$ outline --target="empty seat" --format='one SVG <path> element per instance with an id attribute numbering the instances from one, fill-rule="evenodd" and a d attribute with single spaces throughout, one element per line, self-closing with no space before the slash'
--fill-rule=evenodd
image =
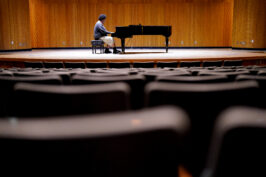
<path id="1" fill-rule="evenodd" d="M 157 81 L 164 82 L 182 83 L 218 83 L 227 82 L 230 80 L 225 76 L 170 76 L 166 77 L 162 76 L 157 78 Z"/>
<path id="2" fill-rule="evenodd" d="M 266 140 L 266 110 L 264 109 L 262 110 L 253 108 L 243 107 L 236 107 L 228 110 L 223 113 L 219 118 L 216 124 L 213 137 L 208 160 L 206 168 L 201 176 L 203 177 L 207 177 L 211 176 L 216 177 L 234 177 L 239 176 L 243 177 L 258 176 L 266 176 L 265 164 L 263 163 L 266 158 Z"/>
<path id="3" fill-rule="evenodd" d="M 154 62 L 134 62 L 133 64 L 133 68 L 154 68 Z"/>
<path id="4" fill-rule="evenodd" d="M 170 68 L 177 68 L 178 62 L 158 62 L 157 64 L 157 68 L 167 68 L 165 67 Z"/>
<path id="5" fill-rule="evenodd" d="M 12 72 L 4 71 L 5 72 L 0 72 L 0 76 L 13 76 L 13 73 Z"/>
<path id="6" fill-rule="evenodd" d="M 134 109 L 138 109 L 143 107 L 143 105 L 144 99 L 143 101 L 144 93 L 144 86 L 145 82 L 144 77 L 139 75 L 123 76 L 119 76 L 112 75 L 112 77 L 108 76 L 96 77 L 93 75 L 89 76 L 91 75 L 85 76 L 77 75 L 72 77 L 72 84 L 78 85 L 91 84 L 100 84 L 105 83 L 120 82 L 124 82 L 128 84 L 129 84 L 130 87 L 132 92 L 130 97 L 131 99 L 131 107 Z"/>
<path id="7" fill-rule="evenodd" d="M 248 71 L 241 71 L 225 72 L 219 72 L 218 70 L 218 72 L 214 70 L 215 71 L 201 71 L 197 74 L 200 76 L 212 76 L 214 75 L 227 76 L 229 80 L 234 81 L 237 76 L 240 75 L 250 75 L 250 72 Z"/>
<path id="8" fill-rule="evenodd" d="M 225 60 L 224 62 L 224 66 L 242 66 L 243 60 Z"/>
<path id="9" fill-rule="evenodd" d="M 212 66 L 221 67 L 223 62 L 224 61 L 219 60 L 220 61 L 204 61 L 203 63 L 203 67 L 214 67 Z"/>
<path id="10" fill-rule="evenodd" d="M 107 68 L 107 63 L 105 62 L 87 62 L 86 65 L 87 68 Z"/>
<path id="11" fill-rule="evenodd" d="M 37 77 L 15 77 L 1 76 L 0 79 L 0 95 L 1 99 L 0 106 L 0 117 L 3 117 L 9 115 L 13 113 L 13 107 L 8 105 L 12 104 L 13 92 L 13 88 L 15 84 L 20 82 L 31 83 L 53 84 L 62 84 L 62 81 L 60 77 L 59 76 L 55 76 Z M 25 102 L 28 100 L 22 100 Z M 10 110 L 8 108 L 9 106 Z"/>
<path id="12" fill-rule="evenodd" d="M 24 62 L 25 67 L 28 68 L 43 68 L 44 67 L 43 62 Z"/>
<path id="13" fill-rule="evenodd" d="M 109 68 L 130 68 L 130 63 L 128 62 L 110 62 L 109 64 Z"/>
<path id="14" fill-rule="evenodd" d="M 63 62 L 44 62 L 44 67 L 47 68 L 64 68 L 64 66 Z"/>
<path id="15" fill-rule="evenodd" d="M 152 71 L 150 72 L 146 72 L 141 74 L 144 75 L 147 81 L 150 81 L 148 82 L 156 80 L 157 77 L 162 77 L 177 76 L 191 76 L 191 73 L 187 71 Z"/>
<path id="16" fill-rule="evenodd" d="M 186 160 L 184 163 L 193 176 L 199 176 L 204 166 L 206 156 L 213 126 L 215 119 L 220 112 L 226 108 L 233 105 L 238 105 L 257 106 L 263 99 L 259 97 L 258 93 L 259 87 L 257 81 L 243 81 L 243 82 L 208 84 L 184 84 L 170 83 L 156 82 L 148 84 L 145 89 L 146 97 L 146 106 L 171 105 L 176 105 L 184 109 L 189 115 L 191 119 L 191 136 L 186 148 Z"/>
<path id="17" fill-rule="evenodd" d="M 263 89 L 266 89 L 266 76 L 262 76 L 246 75 L 239 75 L 236 79 L 236 81 L 240 81 L 253 80 L 258 81 L 258 82 L 260 86 L 263 90 L 264 92 L 265 90 Z"/>
<path id="18" fill-rule="evenodd" d="M 178 172 L 177 168 L 181 161 L 183 141 L 189 129 L 189 122 L 185 113 L 180 109 L 169 107 L 122 113 L 59 117 L 52 117 L 19 119 L 13 118 L 5 120 L 0 120 L 0 142 L 1 160 L 2 173 L 14 176 L 35 176 L 37 171 L 41 171 L 42 175 L 49 176 L 50 174 L 78 176 L 117 177 L 178 177 Z"/>
<path id="19" fill-rule="evenodd" d="M 97 85 L 71 86 L 53 86 L 49 85 L 27 84 L 21 83 L 23 84 L 17 84 L 14 89 L 15 91 L 14 104 L 13 108 L 15 111 L 15 115 L 19 117 L 49 116 L 58 115 L 72 115 L 77 114 L 96 113 L 117 111 L 129 109 L 129 101 L 130 89 L 127 84 L 122 83 L 102 84 Z"/>
<path id="20" fill-rule="evenodd" d="M 266 70 L 261 70 L 260 72 L 259 70 L 257 74 L 261 76 L 266 76 Z"/>
<path id="21" fill-rule="evenodd" d="M 180 67 L 200 67 L 201 63 L 200 61 L 181 61 L 180 63 Z"/>
<path id="22" fill-rule="evenodd" d="M 85 68 L 85 63 L 83 62 L 65 62 L 64 64 L 65 68 Z"/>

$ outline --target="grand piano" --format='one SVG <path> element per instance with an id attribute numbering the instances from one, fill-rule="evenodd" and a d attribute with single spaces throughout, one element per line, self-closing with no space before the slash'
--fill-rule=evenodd
<path id="1" fill-rule="evenodd" d="M 125 53 L 125 39 L 128 38 L 132 38 L 134 34 L 135 35 L 160 35 L 165 36 L 166 42 L 166 52 L 168 52 L 168 48 L 169 38 L 171 35 L 172 31 L 172 27 L 170 26 L 150 26 L 134 25 L 130 25 L 128 26 L 122 26 L 116 27 L 116 32 L 111 35 L 112 37 L 116 37 L 121 39 L 122 54 L 123 53 Z"/>

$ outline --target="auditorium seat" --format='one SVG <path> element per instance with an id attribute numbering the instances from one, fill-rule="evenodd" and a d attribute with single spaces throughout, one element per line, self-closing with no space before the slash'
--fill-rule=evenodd
<path id="1" fill-rule="evenodd" d="M 178 62 L 158 62 L 157 64 L 157 68 L 177 68 Z"/>
<path id="2" fill-rule="evenodd" d="M 125 110 L 129 109 L 129 101 L 130 89 L 127 84 L 122 83 L 100 84 L 96 85 L 60 86 L 45 85 L 33 84 L 27 84 L 24 83 L 15 85 L 14 92 L 15 90 L 14 104 L 13 109 L 14 107 L 15 116 L 22 117 L 48 116 L 63 115 L 85 114 L 88 113 L 99 113 L 116 111 Z"/>
<path id="3" fill-rule="evenodd" d="M 226 72 L 221 72 L 217 71 L 213 70 L 215 71 L 201 71 L 197 74 L 200 76 L 212 76 L 214 75 L 227 76 L 229 80 L 234 81 L 237 76 L 240 75 L 250 75 L 250 72 L 248 71 L 242 71 Z"/>
<path id="4" fill-rule="evenodd" d="M 224 66 L 242 66 L 243 60 L 225 60 L 224 62 Z"/>
<path id="5" fill-rule="evenodd" d="M 220 83 L 227 82 L 229 81 L 228 77 L 224 76 L 170 76 L 164 77 L 166 76 L 160 76 L 162 77 L 158 77 L 156 80 L 160 82 L 165 82 L 182 83 Z"/>
<path id="6" fill-rule="evenodd" d="M 86 65 L 87 68 L 107 68 L 107 63 L 105 62 L 87 62 Z"/>
<path id="7" fill-rule="evenodd" d="M 225 111 L 219 118 L 216 124 L 213 135 L 209 156 L 206 167 L 201 177 L 211 177 L 209 176 L 218 177 L 234 177 L 238 176 L 245 177 L 256 176 L 261 177 L 266 175 L 265 165 L 264 162 L 266 158 L 266 140 L 266 109 L 258 109 L 246 107 L 236 107 Z"/>
<path id="8" fill-rule="evenodd" d="M 144 99 L 143 101 L 144 93 L 144 89 L 145 79 L 144 77 L 139 75 L 117 76 L 113 75 L 112 77 L 105 76 L 99 77 L 95 77 L 95 75 L 87 76 L 77 75 L 72 77 L 72 84 L 76 85 L 93 84 L 111 83 L 114 82 L 123 82 L 128 83 L 131 89 L 131 97 L 130 95 L 131 101 L 131 107 L 134 109 L 138 109 L 143 107 L 143 105 Z"/>
<path id="9" fill-rule="evenodd" d="M 166 77 L 173 76 L 191 76 L 191 73 L 187 71 L 182 70 L 172 71 L 160 71 L 156 70 L 158 71 L 154 71 L 146 72 L 142 73 L 142 76 L 143 74 L 148 82 L 156 80 L 157 77 L 162 76 Z"/>
<path id="10" fill-rule="evenodd" d="M 205 162 L 207 152 L 214 121 L 219 113 L 226 108 L 234 105 L 257 106 L 259 102 L 264 101 L 259 95 L 259 87 L 257 81 L 242 81 L 242 82 L 210 84 L 188 84 L 155 82 L 147 85 L 145 89 L 146 97 L 146 106 L 171 105 L 175 105 L 184 109 L 189 115 L 192 123 L 190 140 L 186 147 L 186 157 L 185 165 L 192 174 L 192 176 L 199 176 Z"/>
<path id="11" fill-rule="evenodd" d="M 201 63 L 200 61 L 181 61 L 180 63 L 180 67 L 200 67 Z"/>
<path id="12" fill-rule="evenodd" d="M 109 68 L 130 68 L 130 63 L 128 62 L 110 62 L 109 64 Z"/>
<path id="13" fill-rule="evenodd" d="M 127 76 L 130 74 L 126 71 L 102 71 L 102 72 L 98 70 L 97 72 L 79 72 L 75 75 L 83 76 L 94 77 L 112 77 L 123 76 Z"/>
<path id="14" fill-rule="evenodd" d="M 58 76 L 37 77 L 14 77 L 4 76 L 0 76 L 0 96 L 1 100 L 0 105 L 0 117 L 4 117 L 9 115 L 9 112 L 12 112 L 13 108 L 11 107 L 9 107 L 11 109 L 9 110 L 8 111 L 8 105 L 10 105 L 12 103 L 13 93 L 13 88 L 15 84 L 20 82 L 33 83 L 52 84 L 62 84 L 62 81 L 60 77 Z M 22 100 L 25 102 L 28 100 Z"/>
<path id="15" fill-rule="evenodd" d="M 237 81 L 241 81 L 252 80 L 258 81 L 258 82 L 260 86 L 263 90 L 264 92 L 266 88 L 266 76 L 261 76 L 245 75 L 239 75 L 236 79 Z"/>
<path id="16" fill-rule="evenodd" d="M 154 62 L 134 62 L 133 64 L 133 68 L 154 68 Z"/>
<path id="17" fill-rule="evenodd" d="M 65 68 L 85 68 L 85 63 L 83 62 L 65 62 L 64 64 Z"/>
<path id="18" fill-rule="evenodd" d="M 64 66 L 63 62 L 44 62 L 44 67 L 47 68 L 64 68 Z"/>
<path id="19" fill-rule="evenodd" d="M 221 67 L 223 62 L 224 61 L 218 60 L 220 61 L 204 61 L 203 63 L 203 67 L 213 67 L 213 66 L 217 67 Z"/>
<path id="20" fill-rule="evenodd" d="M 260 70 L 262 71 L 258 71 L 258 75 L 262 76 L 266 76 L 266 70 Z"/>
<path id="21" fill-rule="evenodd" d="M 43 62 L 37 62 L 39 61 L 35 62 L 24 62 L 25 67 L 28 68 L 43 68 L 44 67 Z"/>
<path id="22" fill-rule="evenodd" d="M 0 77 L 3 76 L 13 76 L 13 74 L 14 73 L 10 72 L 4 71 L 6 72 L 0 72 Z"/>
<path id="23" fill-rule="evenodd" d="M 189 129 L 189 122 L 186 115 L 182 110 L 171 107 L 160 107 L 155 109 L 94 115 L 71 116 L 59 117 L 27 118 L 23 119 L 15 118 L 0 120 L 0 131 L 1 173 L 11 176 L 36 176 L 36 171 L 41 173 L 45 176 L 52 174 L 59 176 L 81 176 L 104 177 L 178 177 L 178 170 L 182 156 L 182 145 L 187 133 Z"/>
<path id="24" fill-rule="evenodd" d="M 48 72 L 37 71 L 25 72 L 14 72 L 13 75 L 17 77 L 41 77 L 52 76 L 56 75 L 61 77 L 62 79 L 62 83 L 66 85 L 69 85 L 71 82 L 71 80 L 70 80 L 72 72 L 68 71 L 70 72 L 61 71 L 63 72 L 57 71 L 52 71 L 52 70 Z"/>

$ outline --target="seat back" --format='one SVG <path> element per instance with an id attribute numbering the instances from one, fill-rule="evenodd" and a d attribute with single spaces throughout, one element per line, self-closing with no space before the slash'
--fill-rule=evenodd
<path id="1" fill-rule="evenodd" d="M 187 152 L 186 151 L 187 158 L 185 164 L 193 176 L 198 176 L 203 169 L 212 132 L 215 119 L 220 112 L 228 107 L 235 105 L 240 105 L 255 106 L 261 104 L 262 98 L 260 101 L 258 93 L 259 87 L 257 81 L 243 81 L 245 82 L 234 83 L 228 82 L 230 83 L 202 84 L 186 84 L 166 83 L 158 82 L 147 85 L 145 89 L 146 97 L 146 106 L 171 105 L 175 105 L 180 107 L 187 111 L 191 120 L 192 127 L 190 140 L 186 148 Z"/>
<path id="2" fill-rule="evenodd" d="M 227 82 L 229 81 L 228 77 L 224 76 L 172 76 L 168 77 L 159 77 L 158 76 L 157 81 L 161 82 L 165 82 L 182 83 L 220 83 Z"/>
<path id="3" fill-rule="evenodd" d="M 123 76 L 117 75 L 112 75 L 112 73 L 111 74 L 112 76 L 111 77 L 105 76 L 106 74 L 102 75 L 104 76 L 99 76 L 91 75 L 85 76 L 79 75 L 73 76 L 72 80 L 72 84 L 78 85 L 91 84 L 101 84 L 106 83 L 123 82 L 129 84 L 130 87 L 132 92 L 131 93 L 130 97 L 131 99 L 131 108 L 136 109 L 142 108 L 143 107 L 144 99 L 143 101 L 144 95 L 144 89 L 145 81 L 143 76 L 137 75 Z"/>
<path id="4" fill-rule="evenodd" d="M 266 176 L 265 166 L 263 162 L 266 158 L 266 141 L 265 143 L 266 135 L 266 110 L 264 109 L 262 110 L 253 108 L 243 107 L 237 107 L 226 111 L 220 116 L 215 126 L 213 138 L 207 165 L 205 170 L 202 175 L 202 177 L 209 176 L 218 177 L 222 177 L 226 176 L 229 177 L 242 176 L 246 177 L 251 176 Z"/>
<path id="5" fill-rule="evenodd" d="M 50 116 L 61 115 L 66 115 L 83 114 L 92 113 L 111 112 L 125 110 L 129 109 L 129 101 L 130 89 L 127 84 L 121 83 L 114 83 L 110 84 L 89 85 L 79 86 L 53 86 L 49 85 L 29 84 L 17 84 L 14 89 L 15 91 L 14 104 L 15 116 L 20 117 Z"/>
<path id="6" fill-rule="evenodd" d="M 152 110 L 146 110 L 124 113 L 120 113 L 63 117 L 54 117 L 18 119 L 0 120 L 0 145 L 2 173 L 8 174 L 12 176 L 25 175 L 36 176 L 36 171 L 41 171 L 43 175 L 48 176 L 52 173 L 57 175 L 70 176 L 125 177 L 145 177 L 149 176 L 158 177 L 178 177 L 177 168 L 181 160 L 182 151 L 181 150 L 183 140 L 189 128 L 189 122 L 186 115 L 180 109 L 172 108 L 157 108 Z"/>

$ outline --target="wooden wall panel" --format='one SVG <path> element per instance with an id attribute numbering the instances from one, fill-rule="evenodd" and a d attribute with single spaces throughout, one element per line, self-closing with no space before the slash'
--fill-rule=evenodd
<path id="1" fill-rule="evenodd" d="M 150 25 L 171 25 L 173 32 L 170 40 L 171 42 L 170 46 L 187 47 L 224 47 L 231 46 L 232 38 L 233 0 L 30 0 L 30 10 L 31 24 L 32 44 L 33 48 L 66 47 L 86 47 L 90 46 L 90 42 L 93 38 L 93 28 L 97 20 L 99 14 L 103 13 L 107 14 L 108 18 L 105 25 L 109 31 L 115 31 L 115 27 L 119 26 L 135 24 Z M 165 42 L 163 36 L 134 36 L 134 38 L 126 40 L 126 46 L 164 46 Z M 121 42 L 116 39 L 119 46 Z"/>
<path id="2" fill-rule="evenodd" d="M 27 49 L 31 48 L 30 26 L 29 9 L 29 1 L 27 0 L 0 0 L 0 50 L 8 50 L 23 49 Z"/>
<path id="3" fill-rule="evenodd" d="M 238 48 L 266 48 L 266 1 L 264 0 L 235 0 L 234 7 L 234 12 L 233 35 L 233 45 L 231 46 Z"/>

